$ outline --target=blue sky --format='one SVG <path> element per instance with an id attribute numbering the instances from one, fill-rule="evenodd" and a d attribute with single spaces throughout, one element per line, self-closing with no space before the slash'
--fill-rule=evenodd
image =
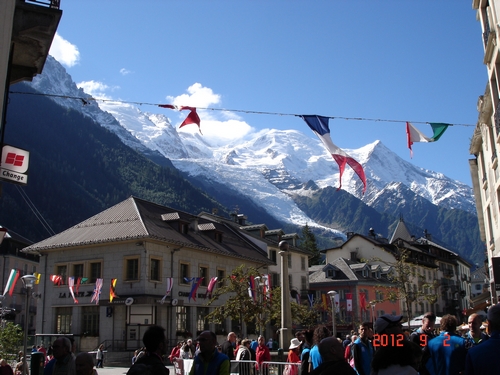
<path id="1" fill-rule="evenodd" d="M 404 159 L 423 168 L 436 171 L 471 185 L 468 165 L 470 141 L 478 115 L 476 107 L 478 96 L 484 93 L 487 81 L 480 24 L 469 0 L 378 0 L 316 0 L 312 1 L 286 0 L 208 0 L 140 0 L 74 1 L 62 0 L 63 15 L 50 53 L 67 68 L 74 81 L 96 96 L 131 102 L 150 103 L 173 103 L 198 107 L 274 113 L 267 114 L 199 110 L 204 133 L 203 118 L 210 118 L 214 134 L 241 136 L 246 133 L 268 128 L 298 130 L 315 137 L 302 120 L 289 114 L 308 114 L 350 118 L 329 120 L 333 143 L 345 150 L 359 148 L 378 139 Z M 472 125 L 450 127 L 437 143 L 414 143 L 412 160 L 406 144 L 405 121 L 410 121 L 426 135 L 432 136 L 431 127 L 423 122 L 441 122 Z M 142 111 L 165 113 L 176 125 L 183 121 L 173 111 L 143 104 Z M 380 121 L 358 121 L 354 118 L 376 119 Z"/>

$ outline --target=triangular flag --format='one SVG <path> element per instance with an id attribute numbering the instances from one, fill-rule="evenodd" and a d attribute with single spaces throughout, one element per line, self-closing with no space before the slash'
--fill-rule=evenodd
<path id="1" fill-rule="evenodd" d="M 330 136 L 329 121 L 328 117 L 313 115 L 301 115 L 300 117 L 305 121 L 310 128 L 318 137 L 322 142 L 325 147 L 330 153 L 339 166 L 340 182 L 338 189 L 341 189 L 342 183 L 342 177 L 346 163 L 351 167 L 361 180 L 363 184 L 363 194 L 366 190 L 366 177 L 362 166 L 354 159 L 333 143 Z"/>
<path id="2" fill-rule="evenodd" d="M 215 286 L 217 282 L 218 278 L 219 277 L 212 277 L 207 288 L 207 297 L 210 298 L 212 297 L 212 293 Z"/>
<path id="3" fill-rule="evenodd" d="M 410 156 L 413 157 L 412 146 L 414 142 L 434 142 L 438 140 L 443 134 L 446 130 L 450 124 L 442 123 L 429 123 L 432 128 L 434 133 L 432 137 L 427 137 L 410 123 L 411 122 L 406 122 L 407 144 L 410 151 Z"/>
<path id="4" fill-rule="evenodd" d="M 74 277 L 68 277 L 68 285 L 70 293 L 73 299 L 75 304 L 78 304 L 78 301 L 75 296 L 74 291 L 74 286 L 75 284 Z"/>
<path id="5" fill-rule="evenodd" d="M 115 292 L 115 291 L 117 280 L 118 279 L 114 278 L 112 280 L 111 278 L 110 289 L 110 293 L 109 300 L 110 298 L 110 303 L 112 302 L 114 298 L 118 298 L 118 297 Z"/>
<path id="6" fill-rule="evenodd" d="M 181 106 L 179 107 L 175 105 L 169 104 L 162 104 L 157 106 L 159 106 L 159 107 L 182 111 L 183 110 L 189 110 L 190 112 L 186 118 L 179 127 L 180 128 L 186 125 L 193 124 L 199 125 L 198 126 L 201 135 L 201 121 L 199 116 L 196 111 L 196 107 L 185 106 Z"/>
<path id="7" fill-rule="evenodd" d="M 12 269 L 10 273 L 9 278 L 5 287 L 3 295 L 4 297 L 8 292 L 11 297 L 13 293 L 15 286 L 20 275 L 20 271 L 16 269 Z"/>
<path id="8" fill-rule="evenodd" d="M 170 293 L 172 289 L 173 285 L 173 279 L 172 277 L 168 277 L 166 278 L 167 282 L 167 286 L 166 293 L 160 302 L 162 304 L 164 303 L 167 297 Z"/>

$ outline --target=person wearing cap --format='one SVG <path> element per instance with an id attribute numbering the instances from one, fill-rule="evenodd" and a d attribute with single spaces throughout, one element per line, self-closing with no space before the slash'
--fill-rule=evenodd
<path id="1" fill-rule="evenodd" d="M 402 315 L 396 315 L 384 314 L 376 319 L 374 326 L 375 333 L 381 335 L 379 334 L 384 334 L 388 335 L 393 334 L 403 334 L 402 326 L 401 321 L 403 317 Z"/>
<path id="2" fill-rule="evenodd" d="M 489 339 L 480 345 L 472 347 L 468 352 L 466 357 L 465 374 L 470 375 L 485 375 L 500 374 L 500 304 L 492 305 L 488 310 L 487 315 L 488 331 L 490 335 Z"/>
<path id="3" fill-rule="evenodd" d="M 437 375 L 460 374 L 465 369 L 465 361 L 468 347 L 467 340 L 456 334 L 456 330 L 458 323 L 457 318 L 453 315 L 447 314 L 441 318 L 440 327 L 441 331 L 440 335 L 429 341 L 426 349 L 429 353 L 429 358 L 426 364 L 427 370 L 433 375 Z"/>
<path id="4" fill-rule="evenodd" d="M 252 355 L 250 347 L 251 340 L 247 339 L 243 339 L 240 344 L 236 353 L 235 360 L 238 361 L 252 361 Z M 237 369 L 239 374 L 246 375 L 251 375 L 251 363 L 247 362 L 243 363 L 239 363 Z M 234 361 L 231 366 L 233 368 Z M 233 372 L 235 371 L 230 371 Z"/>
<path id="5" fill-rule="evenodd" d="M 489 339 L 489 336 L 485 333 L 481 331 L 482 320 L 481 315 L 474 313 L 469 316 L 468 321 L 469 332 L 466 333 L 465 337 L 469 342 L 471 346 L 477 345 Z"/>
<path id="6" fill-rule="evenodd" d="M 354 364 L 354 369 L 358 375 L 369 375 L 371 370 L 371 364 L 373 357 L 374 353 L 374 349 L 372 343 L 370 339 L 372 336 L 371 322 L 363 322 L 360 326 L 359 331 L 359 335 L 358 339 L 354 342 L 351 348 Z"/>

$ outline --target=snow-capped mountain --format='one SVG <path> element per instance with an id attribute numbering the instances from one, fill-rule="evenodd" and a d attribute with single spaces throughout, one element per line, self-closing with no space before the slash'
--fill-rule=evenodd
<path id="1" fill-rule="evenodd" d="M 339 173 L 337 165 L 325 151 L 319 141 L 294 130 L 271 130 L 265 134 L 259 133 L 233 144 L 219 145 L 212 144 L 200 134 L 180 132 L 172 126 L 171 122 L 165 114 L 143 112 L 133 105 L 110 101 L 100 102 L 90 100 L 88 95 L 77 87 L 65 70 L 54 58 L 48 57 L 42 74 L 34 78 L 31 86 L 42 93 L 51 94 L 53 99 L 61 105 L 80 111 L 119 136 L 124 143 L 142 153 L 158 153 L 169 159 L 176 167 L 191 176 L 225 185 L 243 194 L 281 221 L 301 225 L 314 223 L 294 202 L 294 195 L 307 195 L 316 190 L 330 186 L 337 187 L 339 183 Z M 475 214 L 475 208 L 472 188 L 458 181 L 453 180 L 439 173 L 417 167 L 403 160 L 378 140 L 359 149 L 345 151 L 363 165 L 368 183 L 367 191 L 363 196 L 361 182 L 348 167 L 344 172 L 342 188 L 370 206 L 381 208 L 380 199 L 397 201 L 400 188 L 410 191 L 436 205 L 452 209 L 459 209 Z M 78 96 L 79 100 L 66 98 Z"/>

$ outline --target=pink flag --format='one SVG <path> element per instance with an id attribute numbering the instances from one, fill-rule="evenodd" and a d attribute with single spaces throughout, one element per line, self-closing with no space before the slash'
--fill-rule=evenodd
<path id="1" fill-rule="evenodd" d="M 95 301 L 97 306 L 99 304 L 99 300 L 103 284 L 103 279 L 101 278 L 97 278 L 99 279 L 96 279 L 94 291 L 91 299 L 91 303 Z"/>
<path id="2" fill-rule="evenodd" d="M 214 289 L 218 279 L 218 277 L 212 277 L 207 288 L 207 297 L 209 298 L 213 297 L 212 296 L 213 289 Z"/>

